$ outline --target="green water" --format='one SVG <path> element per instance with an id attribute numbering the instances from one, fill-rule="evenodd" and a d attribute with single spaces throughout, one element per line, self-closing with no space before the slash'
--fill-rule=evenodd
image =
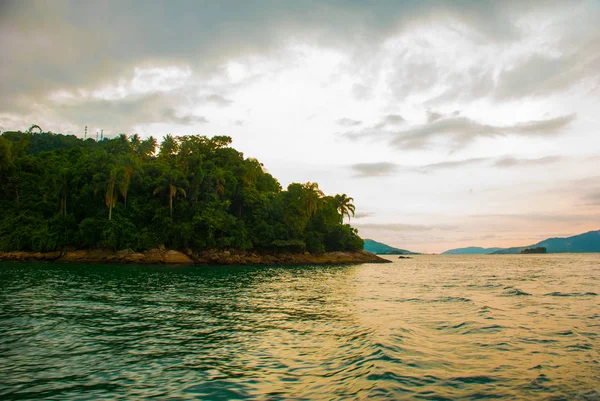
<path id="1" fill-rule="evenodd" d="M 572 255 L 440 256 L 420 256 L 386 265 L 280 267 L 155 267 L 0 263 L 0 400 L 40 399 L 63 400 L 142 399 L 181 400 L 282 399 L 505 399 L 600 400 L 600 254 Z"/>

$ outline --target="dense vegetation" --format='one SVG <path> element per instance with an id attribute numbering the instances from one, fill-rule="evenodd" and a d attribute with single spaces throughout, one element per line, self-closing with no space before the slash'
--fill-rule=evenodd
<path id="1" fill-rule="evenodd" d="M 534 248 L 529 248 L 525 249 L 520 252 L 522 254 L 532 254 L 547 253 L 547 249 L 544 247 L 536 247 Z"/>
<path id="2" fill-rule="evenodd" d="M 277 180 L 265 171 L 257 160 L 245 157 L 230 146 L 231 138 L 224 136 L 209 138 L 202 136 L 165 137 L 159 146 L 154 138 L 142 139 L 136 135 L 129 137 L 123 134 L 113 139 L 83 140 L 74 136 L 48 133 L 5 132 L 0 138 L 0 250 L 54 251 L 67 247 L 147 250 L 161 245 L 175 249 L 247 249 L 321 252 L 325 251 L 362 249 L 363 243 L 356 230 L 344 223 L 344 217 L 354 213 L 353 200 L 345 195 L 324 196 L 316 183 L 291 184 L 283 191 Z"/>

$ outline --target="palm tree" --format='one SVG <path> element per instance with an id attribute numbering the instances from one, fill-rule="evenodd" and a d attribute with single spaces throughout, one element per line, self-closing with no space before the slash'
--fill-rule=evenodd
<path id="1" fill-rule="evenodd" d="M 54 181 L 55 189 L 59 198 L 60 202 L 60 211 L 61 215 L 66 216 L 67 212 L 67 195 L 69 194 L 69 190 L 70 172 L 68 168 L 61 168 L 54 177 Z"/>
<path id="2" fill-rule="evenodd" d="M 156 195 L 161 192 L 166 192 L 168 196 L 169 202 L 170 215 L 172 216 L 173 210 L 173 199 L 179 194 L 183 196 L 183 197 L 187 197 L 187 194 L 184 188 L 178 186 L 178 183 L 182 181 L 181 177 L 177 176 L 173 174 L 167 174 L 162 176 L 159 180 L 159 186 L 153 190 L 153 194 Z"/>
<path id="3" fill-rule="evenodd" d="M 353 203 L 354 199 L 351 197 L 349 197 L 345 194 L 337 195 L 334 198 L 336 207 L 339 212 L 341 217 L 341 221 L 343 222 L 344 216 L 348 216 L 348 219 L 350 223 L 350 214 L 355 215 L 355 207 Z"/>
<path id="4" fill-rule="evenodd" d="M 108 219 L 111 220 L 112 216 L 112 209 L 116 204 L 118 199 L 117 186 L 117 169 L 113 168 L 110 172 L 106 187 L 105 199 L 105 203 L 109 210 L 109 215 Z"/>
<path id="5" fill-rule="evenodd" d="M 141 143 L 141 139 L 139 135 L 136 133 L 129 138 L 131 146 L 134 151 L 137 151 Z"/>
<path id="6" fill-rule="evenodd" d="M 118 185 L 119 191 L 123 198 L 124 202 L 124 206 L 127 207 L 128 190 L 131 182 L 132 176 L 134 172 L 138 167 L 137 161 L 131 156 L 126 156 L 121 161 L 122 164 L 121 169 L 121 176 Z"/>
<path id="7" fill-rule="evenodd" d="M 160 150 L 159 155 L 161 158 L 165 158 L 169 159 L 178 151 L 179 145 L 177 141 L 171 134 L 167 134 L 164 138 L 160 146 Z"/>
<path id="8" fill-rule="evenodd" d="M 318 187 L 317 183 L 306 182 L 303 186 L 303 189 L 306 191 L 305 206 L 307 214 L 311 217 L 315 215 L 318 208 L 318 199 L 325 195 Z"/>
<path id="9" fill-rule="evenodd" d="M 136 152 L 139 157 L 142 158 L 148 158 L 154 154 L 156 149 L 157 143 L 156 139 L 152 136 L 140 142 Z"/>

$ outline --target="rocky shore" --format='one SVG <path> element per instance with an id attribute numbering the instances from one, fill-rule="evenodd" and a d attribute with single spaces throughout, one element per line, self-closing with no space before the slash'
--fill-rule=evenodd
<path id="1" fill-rule="evenodd" d="M 112 251 L 108 250 L 69 250 L 45 253 L 20 251 L 12 252 L 0 252 L 0 260 L 9 261 L 38 261 L 76 263 L 109 264 L 168 265 L 267 265 L 271 266 L 282 265 L 331 265 L 369 263 L 392 263 L 388 260 L 366 251 L 351 251 L 329 252 L 317 254 L 303 253 L 266 253 L 246 251 L 220 250 L 211 250 L 197 251 L 187 250 L 183 252 L 164 249 L 152 249 L 144 252 L 135 252 L 131 250 Z"/>

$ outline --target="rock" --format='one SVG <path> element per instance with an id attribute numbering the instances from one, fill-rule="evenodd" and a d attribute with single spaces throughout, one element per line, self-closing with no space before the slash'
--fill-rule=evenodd
<path id="1" fill-rule="evenodd" d="M 147 250 L 144 254 L 144 263 L 149 264 L 162 264 L 164 263 L 163 256 L 163 252 L 159 249 L 154 248 L 156 249 Z"/>
<path id="2" fill-rule="evenodd" d="M 121 260 L 124 263 L 141 264 L 146 262 L 145 257 L 145 255 L 141 253 L 132 253 L 130 254 L 124 255 Z"/>
<path id="3" fill-rule="evenodd" d="M 186 255 L 184 253 L 172 250 L 168 250 L 170 251 L 165 252 L 163 256 L 164 263 L 168 264 L 191 265 L 194 263 L 192 259 Z"/>
<path id="4" fill-rule="evenodd" d="M 197 264 L 230 265 L 295 265 L 328 264 L 386 263 L 393 263 L 389 260 L 384 259 L 366 251 L 327 252 L 318 254 L 296 253 L 275 253 L 240 251 L 202 250 L 195 253 L 185 249 L 185 253 L 179 251 L 156 248 L 143 253 L 139 253 L 129 249 L 119 251 L 101 250 L 72 250 L 61 252 L 42 253 L 38 252 L 0 252 L 0 260 L 29 261 L 53 261 L 77 263 L 117 263 L 189 265 Z"/>

